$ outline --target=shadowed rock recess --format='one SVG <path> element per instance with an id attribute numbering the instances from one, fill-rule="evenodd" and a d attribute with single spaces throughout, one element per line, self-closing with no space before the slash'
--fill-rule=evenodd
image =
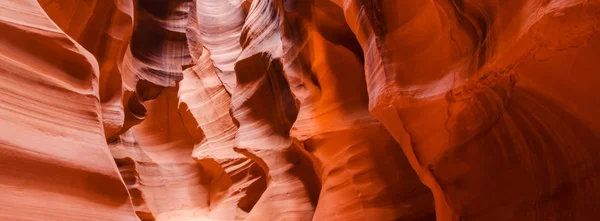
<path id="1" fill-rule="evenodd" d="M 0 221 L 393 221 L 600 221 L 600 0 L 0 0 Z"/>

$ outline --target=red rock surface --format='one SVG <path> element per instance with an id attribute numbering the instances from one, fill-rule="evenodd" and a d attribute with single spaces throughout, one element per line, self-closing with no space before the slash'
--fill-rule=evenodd
<path id="1" fill-rule="evenodd" d="M 600 204 L 600 101 L 596 86 L 600 81 L 600 0 L 31 0 L 1 0 L 0 13 L 0 221 L 92 220 L 96 221 L 287 220 L 532 221 L 597 221 Z"/>

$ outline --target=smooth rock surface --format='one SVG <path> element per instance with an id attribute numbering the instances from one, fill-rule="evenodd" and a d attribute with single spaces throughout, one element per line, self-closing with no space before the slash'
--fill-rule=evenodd
<path id="1" fill-rule="evenodd" d="M 160 221 L 240 220 L 257 221 L 285 220 L 300 221 L 395 220 L 420 221 L 600 221 L 600 176 L 600 102 L 597 85 L 600 81 L 600 0 L 25 0 L 1 0 L 0 13 L 0 220 L 57 221 L 69 220 Z"/>

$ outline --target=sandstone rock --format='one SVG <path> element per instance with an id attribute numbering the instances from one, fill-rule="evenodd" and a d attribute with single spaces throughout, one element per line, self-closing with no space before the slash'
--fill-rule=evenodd
<path id="1" fill-rule="evenodd" d="M 220 220 L 296 220 L 531 221 L 599 221 L 595 209 L 600 207 L 598 176 L 600 169 L 600 125 L 596 83 L 600 45 L 600 0 L 162 0 L 4 0 L 0 2 L 0 187 L 0 220 L 141 220 L 145 221 Z"/>
<path id="2" fill-rule="evenodd" d="M 99 66 L 95 56 L 58 27 L 37 1 L 11 1 L 0 1 L 0 29 L 3 33 L 0 39 L 0 75 L 2 79 L 0 86 L 0 184 L 3 188 L 0 192 L 0 220 L 137 220 L 125 186 L 110 155 L 104 134 L 99 93 Z"/>

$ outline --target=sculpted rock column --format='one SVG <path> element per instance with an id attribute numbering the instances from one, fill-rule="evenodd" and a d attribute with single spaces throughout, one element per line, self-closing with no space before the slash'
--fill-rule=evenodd
<path id="1" fill-rule="evenodd" d="M 143 192 L 145 183 L 143 182 L 138 168 L 141 162 L 145 161 L 149 161 L 147 155 L 143 154 L 132 130 L 130 130 L 119 136 L 119 139 L 109 143 L 111 153 L 119 169 L 121 176 L 126 184 L 128 189 L 129 193 L 136 215 L 143 221 L 154 221 L 155 217 L 148 205 L 148 200 Z"/>
<path id="2" fill-rule="evenodd" d="M 121 62 L 130 42 L 131 33 L 133 28 L 134 5 L 132 0 L 97 0 L 84 2 L 63 0 L 38 0 L 43 8 L 58 26 L 94 55 L 98 61 L 100 70 L 99 77 L 99 90 L 102 112 L 102 117 L 105 135 L 108 139 L 114 136 L 120 131 L 124 124 L 123 91 L 120 69 Z"/>
<path id="3" fill-rule="evenodd" d="M 211 179 L 209 187 L 210 201 L 208 218 L 226 220 L 243 220 L 254 205 L 266 187 L 266 177 L 261 167 L 253 161 L 245 156 L 234 151 L 237 129 L 230 112 L 230 103 L 231 97 L 223 83 L 219 78 L 212 61 L 210 52 L 202 46 L 200 26 L 197 17 L 200 13 L 197 9 L 199 5 L 195 3 L 190 12 L 187 30 L 188 43 L 190 47 L 190 53 L 195 61 L 195 65 L 185 70 L 183 78 L 179 86 L 178 96 L 180 104 L 180 112 L 186 127 L 192 136 L 195 143 L 192 156 L 203 168 L 204 175 Z M 216 48 L 220 45 L 212 45 Z"/>
<path id="4" fill-rule="evenodd" d="M 246 17 L 246 13 L 243 8 L 244 0 L 196 0 L 197 16 L 200 28 L 199 33 L 204 45 L 211 53 L 210 57 L 213 61 L 217 72 L 227 91 L 231 94 L 235 86 L 236 79 L 235 78 L 234 65 L 241 51 L 240 38 L 243 25 Z"/>
<path id="5" fill-rule="evenodd" d="M 291 130 L 291 136 L 305 143 L 306 148 L 322 163 L 320 172 L 322 187 L 315 215 L 314 220 L 434 220 L 433 200 L 429 191 L 420 181 L 408 163 L 399 146 L 382 125 L 371 116 L 367 109 L 368 99 L 362 61 L 362 50 L 345 22 L 342 10 L 334 4 L 323 1 L 311 3 L 303 1 L 283 1 L 287 12 L 283 24 L 285 28 L 283 39 L 285 73 L 293 93 L 300 103 L 299 115 Z"/>
<path id="6" fill-rule="evenodd" d="M 133 33 L 130 46 L 125 56 L 121 67 L 125 91 L 124 100 L 126 111 L 125 124 L 121 132 L 126 133 L 118 138 L 123 145 L 113 145 L 113 155 L 120 167 L 124 177 L 131 177 L 131 167 L 134 167 L 134 178 L 129 178 L 134 182 L 130 187 L 132 198 L 136 203 L 136 211 L 142 219 L 172 220 L 191 219 L 195 217 L 207 217 L 209 200 L 208 181 L 202 169 L 192 157 L 194 143 L 183 122 L 179 113 L 177 93 L 177 82 L 183 78 L 182 67 L 191 63 L 186 36 L 186 27 L 191 1 L 178 1 L 138 1 L 136 7 L 136 28 Z"/>
<path id="7" fill-rule="evenodd" d="M 257 0 L 252 2 L 248 16 L 244 25 L 241 40 L 243 50 L 235 66 L 237 82 L 231 102 L 233 116 L 239 123 L 239 128 L 237 134 L 237 150 L 261 165 L 267 174 L 267 188 L 248 216 L 247 220 L 312 220 L 316 198 L 315 190 L 319 189 L 319 184 L 314 175 L 311 162 L 306 155 L 289 137 L 289 130 L 296 114 L 296 109 L 287 84 L 283 76 L 281 62 L 281 39 L 279 35 L 279 16 L 276 5 L 270 0 Z"/>
<path id="8" fill-rule="evenodd" d="M 6 0 L 0 2 L 0 87 L 0 199 L 0 220 L 95 220 L 133 221 L 138 220 L 134 213 L 124 184 L 119 175 L 106 145 L 102 124 L 98 88 L 99 67 L 95 57 L 56 26 L 36 0 Z"/>
<path id="9" fill-rule="evenodd" d="M 190 131 L 203 134 L 202 139 L 197 139 L 192 155 L 203 168 L 203 172 L 212 179 L 210 187 L 210 213 L 208 217 L 225 220 L 240 220 L 244 218 L 258 199 L 265 187 L 265 175 L 263 169 L 245 156 L 234 151 L 235 137 L 237 130 L 229 111 L 230 97 L 215 72 L 209 57 L 209 53 L 205 50 L 198 64 L 184 72 L 184 78 L 180 85 L 179 96 L 181 108 L 190 114 L 196 124 Z M 190 124 L 188 119 L 186 124 Z"/>
<path id="10" fill-rule="evenodd" d="M 594 220 L 599 217 L 591 209 L 599 205 L 597 194 L 592 190 L 598 188 L 597 177 L 599 153 L 593 149 L 599 145 L 598 118 L 573 112 L 578 105 L 598 105 L 597 100 L 576 98 L 566 101 L 564 92 L 553 91 L 541 83 L 563 82 L 571 97 L 581 97 L 588 93 L 577 89 L 578 85 L 598 78 L 590 69 L 579 68 L 574 72 L 576 65 L 594 66 L 591 60 L 585 59 L 566 65 L 560 60 L 567 54 L 584 57 L 599 46 L 587 42 L 598 42 L 598 1 L 528 0 L 502 1 L 382 1 L 345 0 L 336 2 L 344 8 L 347 22 L 357 37 L 365 53 L 365 64 L 370 112 L 383 123 L 401 145 L 411 164 L 423 181 L 435 194 L 437 220 Z M 567 83 L 567 76 L 577 73 L 578 79 Z M 540 65 L 539 59 L 555 59 Z M 557 70 L 537 69 L 547 65 Z M 574 96 L 576 90 L 580 96 Z"/>
<path id="11" fill-rule="evenodd" d="M 140 123 L 145 118 L 146 110 L 142 103 L 155 98 L 160 94 L 164 87 L 174 87 L 183 77 L 183 66 L 190 65 L 192 60 L 188 50 L 186 35 L 186 27 L 189 10 L 192 4 L 191 0 L 161 0 L 157 1 L 139 0 L 135 6 L 135 28 L 131 37 L 131 43 L 127 49 L 120 66 L 123 86 L 123 102 L 125 113 L 123 126 L 117 135 L 123 133 L 133 126 Z M 114 141 L 117 137 L 113 137 L 108 139 Z"/>
<path id="12" fill-rule="evenodd" d="M 193 142 L 182 122 L 177 106 L 178 101 L 176 96 L 177 88 L 167 88 L 155 99 L 144 103 L 148 111 L 146 119 L 141 123 L 131 128 L 136 144 L 112 149 L 113 155 L 117 160 L 128 158 L 134 160 L 139 179 L 139 186 L 149 210 L 157 220 L 172 220 L 191 219 L 195 217 L 204 217 L 208 209 L 209 198 L 206 186 L 207 180 L 201 167 L 192 159 Z M 131 135 L 126 136 L 121 138 L 131 140 Z"/>

